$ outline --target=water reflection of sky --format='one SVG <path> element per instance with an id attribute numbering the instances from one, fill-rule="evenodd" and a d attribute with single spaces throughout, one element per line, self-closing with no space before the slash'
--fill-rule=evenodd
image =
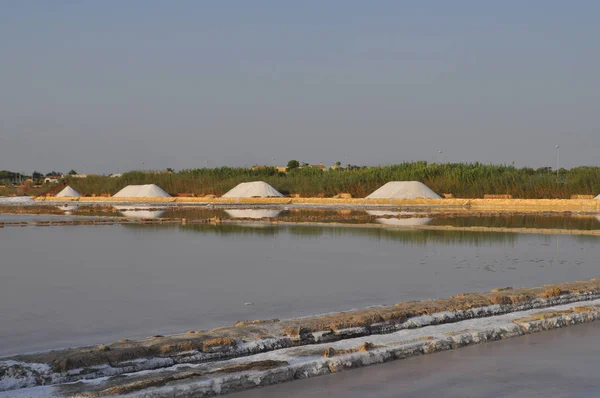
<path id="1" fill-rule="evenodd" d="M 481 291 L 503 286 L 533 286 L 599 276 L 596 255 L 600 240 L 596 237 L 538 235 L 524 234 L 403 230 L 382 228 L 267 225 L 263 228 L 249 228 L 242 225 L 134 225 L 4 228 L 0 230 L 0 252 L 2 256 L 2 277 L 0 281 L 0 352 L 31 350 L 88 343 L 103 343 L 125 338 L 180 332 L 234 324 L 237 320 L 300 316 L 415 299 L 445 297 L 462 292 Z"/>

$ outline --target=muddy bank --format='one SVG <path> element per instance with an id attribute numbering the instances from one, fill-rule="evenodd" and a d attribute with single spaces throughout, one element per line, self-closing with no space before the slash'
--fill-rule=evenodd
<path id="1" fill-rule="evenodd" d="M 588 280 L 533 288 L 513 289 L 509 287 L 499 288 L 487 293 L 477 294 L 462 293 L 445 299 L 398 303 L 392 306 L 372 308 L 305 318 L 239 321 L 235 324 L 206 331 L 201 330 L 173 336 L 155 336 L 140 340 L 122 340 L 97 346 L 45 352 L 36 354 L 14 356 L 0 361 L 0 388 L 5 389 L 21 388 L 91 379 L 147 370 L 167 368 L 176 365 L 207 364 L 292 348 L 334 343 L 368 336 L 387 335 L 406 330 L 419 329 L 425 326 L 451 324 L 468 320 L 499 316 L 505 314 L 600 299 L 600 279 Z M 351 352 L 330 350 L 330 357 L 344 356 Z"/>
<path id="2" fill-rule="evenodd" d="M 387 334 L 360 336 L 334 341 L 321 341 L 295 346 L 282 346 L 270 352 L 255 352 L 229 360 L 220 358 L 209 361 L 189 361 L 179 365 L 173 360 L 155 358 L 153 370 L 142 371 L 135 360 L 128 360 L 128 375 L 119 376 L 117 372 L 110 372 L 111 367 L 94 367 L 94 370 L 105 369 L 104 378 L 92 373 L 82 374 L 82 368 L 59 374 L 53 373 L 50 365 L 39 363 L 34 364 L 12 360 L 0 365 L 0 385 L 6 390 L 0 397 L 18 396 L 39 397 L 97 397 L 112 396 L 135 397 L 206 397 L 225 394 L 295 380 L 325 375 L 351 369 L 498 340 L 594 321 L 600 318 L 600 298 L 584 303 L 557 304 L 544 309 L 520 310 L 487 318 L 475 318 L 441 324 L 427 328 L 407 328 Z M 64 384 L 70 377 L 78 374 L 90 381 Z M 111 351 L 106 347 L 97 347 L 107 353 Z"/>

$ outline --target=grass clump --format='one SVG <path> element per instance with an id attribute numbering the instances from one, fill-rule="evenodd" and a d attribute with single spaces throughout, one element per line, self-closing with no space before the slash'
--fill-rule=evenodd
<path id="1" fill-rule="evenodd" d="M 310 330 L 306 328 L 302 327 L 288 327 L 282 329 L 282 333 L 287 336 L 293 338 L 301 338 L 306 335 L 310 333 Z"/>
<path id="2" fill-rule="evenodd" d="M 555 286 L 547 289 L 540 293 L 538 296 L 542 298 L 548 298 L 559 297 L 563 292 L 559 287 Z"/>
<path id="3" fill-rule="evenodd" d="M 348 354 L 358 352 L 367 352 L 377 347 L 373 343 L 369 342 L 365 342 L 359 346 L 351 349 L 343 350 L 335 350 L 333 347 L 329 347 L 323 351 L 323 356 L 328 358 L 340 355 Z"/>
<path id="4" fill-rule="evenodd" d="M 495 295 L 490 297 L 490 301 L 494 304 L 507 305 L 512 304 L 512 301 L 509 296 L 499 295 Z"/>
<path id="5" fill-rule="evenodd" d="M 512 290 L 513 290 L 513 287 L 509 287 L 511 286 L 507 287 L 496 288 L 490 291 L 493 293 L 498 293 L 507 291 Z"/>
<path id="6" fill-rule="evenodd" d="M 234 346 L 237 344 L 236 340 L 228 337 L 218 337 L 220 338 L 216 338 L 204 341 L 202 344 L 202 351 L 206 352 L 206 351 L 216 347 L 229 347 Z"/>
<path id="7" fill-rule="evenodd" d="M 239 321 L 234 324 L 235 327 L 241 327 L 251 325 L 264 324 L 271 323 L 275 323 L 281 321 L 278 319 L 273 319 L 269 320 L 249 320 Z"/>
<path id="8" fill-rule="evenodd" d="M 164 355 L 178 352 L 182 352 L 198 350 L 198 344 L 194 342 L 190 341 L 185 341 L 169 344 L 165 344 L 159 347 L 159 353 Z"/>
<path id="9" fill-rule="evenodd" d="M 290 365 L 287 361 L 265 360 L 262 361 L 257 361 L 246 363 L 236 364 L 228 366 L 219 369 L 214 373 L 233 373 L 245 371 L 257 371 L 266 370 L 278 367 Z"/>

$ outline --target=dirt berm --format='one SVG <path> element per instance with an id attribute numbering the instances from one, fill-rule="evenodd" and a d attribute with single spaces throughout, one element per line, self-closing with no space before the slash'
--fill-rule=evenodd
<path id="1" fill-rule="evenodd" d="M 98 346 L 59 350 L 36 354 L 16 356 L 4 359 L 27 363 L 48 364 L 54 373 L 73 376 L 74 381 L 80 375 L 100 369 L 105 365 L 125 371 L 139 360 L 150 359 L 156 362 L 152 367 L 160 367 L 163 360 L 168 364 L 191 362 L 204 362 L 247 355 L 287 347 L 339 340 L 363 335 L 391 333 L 404 328 L 414 328 L 430 324 L 454 322 L 465 319 L 494 315 L 532 308 L 541 308 L 559 303 L 589 300 L 600 296 L 600 277 L 589 280 L 565 283 L 540 287 L 514 289 L 509 287 L 501 288 L 485 293 L 463 293 L 444 299 L 404 302 L 391 306 L 358 310 L 304 318 L 281 320 L 255 320 L 241 321 L 235 324 L 206 331 L 190 331 L 184 334 L 169 336 L 157 336 L 135 341 L 126 339 Z M 427 317 L 432 314 L 442 314 L 441 318 Z"/>
<path id="2" fill-rule="evenodd" d="M 407 206 L 437 208 L 456 208 L 487 209 L 520 210 L 530 209 L 543 210 L 569 210 L 591 212 L 600 212 L 600 200 L 588 199 L 462 199 L 458 198 L 446 199 L 375 199 L 353 198 L 349 199 L 335 198 L 221 198 L 195 197 L 119 198 L 105 197 L 92 197 L 68 198 L 40 197 L 35 199 L 44 202 L 61 202 L 70 201 L 100 203 L 122 202 L 133 203 L 197 203 L 262 205 L 260 204 L 315 205 L 324 205 L 357 207 L 368 206 Z"/>

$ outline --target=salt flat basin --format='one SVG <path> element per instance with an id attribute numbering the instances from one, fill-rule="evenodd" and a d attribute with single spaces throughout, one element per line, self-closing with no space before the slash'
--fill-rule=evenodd
<path id="1" fill-rule="evenodd" d="M 0 229 L 0 251 L 2 255 L 2 276 L 0 283 L 0 355 L 69 346 L 100 343 L 159 334 L 169 334 L 233 324 L 240 320 L 296 317 L 410 300 L 446 297 L 462 292 L 484 291 L 503 286 L 534 286 L 599 276 L 596 256 L 599 240 L 595 237 L 474 233 L 442 231 L 407 231 L 360 228 L 290 226 L 269 226 L 260 229 L 229 225 L 159 226 L 114 225 L 110 226 L 31 227 Z"/>

